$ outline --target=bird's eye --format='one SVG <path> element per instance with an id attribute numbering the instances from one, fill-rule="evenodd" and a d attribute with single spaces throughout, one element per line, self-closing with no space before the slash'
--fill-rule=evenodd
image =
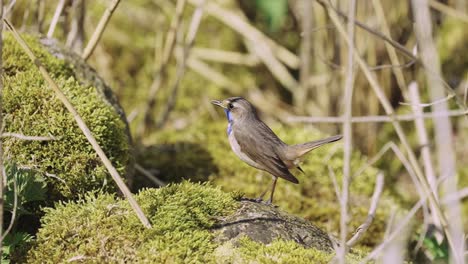
<path id="1" fill-rule="evenodd" d="M 228 106 L 229 110 L 230 109 L 234 108 L 233 104 L 231 103 L 229 103 Z"/>

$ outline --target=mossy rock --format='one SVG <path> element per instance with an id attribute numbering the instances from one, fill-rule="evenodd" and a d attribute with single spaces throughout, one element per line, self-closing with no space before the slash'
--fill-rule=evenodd
<path id="1" fill-rule="evenodd" d="M 29 263 L 55 263 L 75 260 L 90 263 L 219 263 L 229 259 L 234 263 L 249 263 L 257 258 L 264 259 L 271 257 L 268 252 L 272 249 L 288 264 L 287 260 L 303 260 L 295 263 L 325 263 L 333 257 L 331 242 L 326 233 L 313 227 L 314 232 L 310 232 L 312 225 L 304 220 L 288 215 L 271 206 L 236 201 L 237 194 L 222 192 L 219 187 L 214 187 L 208 184 L 196 184 L 189 182 L 183 182 L 158 189 L 145 189 L 135 196 L 137 200 L 153 225 L 151 229 L 144 228 L 126 201 L 115 197 L 111 194 L 89 194 L 77 202 L 60 203 L 53 208 L 46 209 L 46 214 L 42 219 L 42 226 L 37 235 L 37 241 L 26 257 Z M 267 222 L 275 230 L 282 230 L 277 237 L 264 243 L 250 233 L 238 234 L 236 242 L 224 239 L 226 234 L 220 231 L 220 227 L 233 224 L 230 220 L 240 216 L 245 218 L 250 216 L 245 214 L 246 207 L 253 214 L 274 216 L 275 221 L 268 219 L 256 219 L 257 223 L 262 221 Z M 321 242 L 307 245 L 288 238 L 288 224 L 302 226 L 303 235 L 317 236 Z M 356 258 L 357 254 L 350 254 L 349 258 Z M 252 248 L 265 248 L 261 250 L 252 250 Z"/>
<path id="2" fill-rule="evenodd" d="M 178 152 L 168 154 L 162 151 L 138 158 L 144 168 L 159 170 L 165 174 L 158 175 L 164 179 L 170 179 L 176 181 L 182 175 L 192 175 L 196 180 L 200 180 L 201 175 L 194 175 L 192 169 L 185 171 L 173 171 L 166 169 L 171 167 L 188 168 L 213 168 L 211 172 L 203 171 L 207 179 L 222 187 L 225 191 L 239 191 L 244 193 L 246 197 L 255 198 L 270 185 L 271 178 L 268 173 L 260 171 L 245 164 L 232 151 L 227 140 L 226 129 L 226 121 L 221 119 L 217 120 L 200 118 L 197 123 L 182 130 L 172 130 L 168 129 L 154 134 L 146 140 L 147 147 L 165 145 L 176 145 L 182 142 L 196 144 L 202 148 L 209 154 L 210 162 L 206 162 L 207 158 L 198 158 L 196 153 L 187 152 L 182 149 Z M 296 185 L 279 179 L 276 189 L 274 203 L 287 212 L 304 218 L 338 237 L 340 208 L 330 176 L 329 167 L 333 170 L 339 183 L 341 183 L 343 160 L 342 144 L 338 142 L 317 149 L 308 154 L 301 166 L 305 173 L 293 171 L 300 183 Z M 363 172 L 352 178 L 350 193 L 350 217 L 349 230 L 355 230 L 365 221 L 374 187 L 377 169 L 373 167 L 369 167 Z M 395 203 L 393 197 L 385 191 L 382 197 L 373 223 L 361 242 L 361 246 L 372 247 L 382 241 L 385 230 L 385 223 L 391 208 Z M 277 124 L 273 124 L 272 128 L 285 142 L 290 144 L 304 142 L 321 138 L 327 136 L 309 127 L 299 125 L 292 127 Z M 367 158 L 356 151 L 352 155 L 351 167 L 353 173 L 366 164 Z M 167 162 L 169 155 L 173 158 Z M 149 142 L 159 142 L 153 145 Z"/>
<path id="3" fill-rule="evenodd" d="M 23 167 L 30 168 L 46 176 L 51 201 L 58 198 L 74 198 L 91 190 L 115 191 L 116 187 L 105 167 L 71 115 L 57 98 L 37 69 L 11 35 L 6 33 L 3 48 L 4 73 L 2 77 L 4 82 L 4 132 L 17 133 L 29 136 L 53 136 L 56 140 L 42 141 L 30 141 L 12 137 L 2 138 L 5 151 L 4 158 Z M 124 114 L 111 90 L 80 57 L 63 49 L 54 40 L 37 38 L 29 35 L 23 35 L 24 39 L 81 116 L 104 151 L 122 176 L 132 173 L 132 160 L 130 154 L 131 140 Z"/>

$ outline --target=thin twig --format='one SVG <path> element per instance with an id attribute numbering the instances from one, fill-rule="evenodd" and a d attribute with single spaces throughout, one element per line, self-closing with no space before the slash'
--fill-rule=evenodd
<path id="1" fill-rule="evenodd" d="M 189 55 L 195 39 L 203 14 L 204 5 L 205 1 L 201 1 L 199 5 L 196 8 L 192 16 L 184 46 L 182 50 L 182 55 L 178 63 L 175 82 L 172 88 L 172 91 L 162 115 L 160 119 L 155 126 L 160 129 L 167 121 L 171 112 L 175 106 L 178 90 L 181 82 L 185 73 L 187 63 L 187 59 Z"/>
<path id="2" fill-rule="evenodd" d="M 406 215 L 402 220 L 400 220 L 398 225 L 388 236 L 385 240 L 371 251 L 365 258 L 361 259 L 360 263 L 362 264 L 369 263 L 369 261 L 376 258 L 387 246 L 389 244 L 398 236 L 399 236 L 401 232 L 407 225 L 409 221 L 413 218 L 416 213 L 423 205 L 424 204 L 427 197 L 425 193 L 423 198 L 422 196 L 420 199 L 412 208 Z"/>
<path id="3" fill-rule="evenodd" d="M 336 175 L 333 169 L 329 163 L 326 163 L 328 168 L 330 179 L 331 177 L 332 182 L 338 202 L 341 204 L 341 197 L 340 192 L 341 194 L 340 188 L 338 184 Z"/>
<path id="4" fill-rule="evenodd" d="M 296 3 L 298 5 L 298 13 L 297 17 L 299 18 L 301 25 L 301 31 L 300 56 L 300 76 L 299 80 L 300 84 L 295 90 L 293 94 L 294 103 L 295 107 L 299 108 L 302 113 L 305 109 L 305 104 L 307 100 L 307 91 L 311 85 L 308 81 L 310 73 L 310 64 L 312 49 L 312 38 L 313 16 L 313 11 L 312 7 L 313 1 L 307 0 L 301 0 Z"/>
<path id="5" fill-rule="evenodd" d="M 454 95 L 456 94 L 450 94 L 445 97 L 434 101 L 430 103 L 418 103 L 416 106 L 414 102 L 410 103 L 403 102 L 399 102 L 400 105 L 412 106 L 423 107 L 428 107 L 445 102 L 446 102 L 456 96 Z"/>
<path id="6" fill-rule="evenodd" d="M 340 208 L 340 238 L 341 246 L 337 254 L 340 263 L 345 264 L 346 260 L 347 246 L 346 239 L 347 241 L 347 225 L 349 221 L 348 203 L 351 168 L 352 140 L 352 124 L 351 120 L 352 116 L 352 108 L 354 85 L 354 46 L 355 30 L 354 23 L 356 11 L 356 0 L 350 0 L 349 5 L 347 31 L 349 42 L 347 42 L 348 51 L 345 86 L 344 87 L 344 112 L 343 116 L 344 120 L 343 127 L 343 161 L 344 159 L 343 167 L 342 188 Z"/>
<path id="7" fill-rule="evenodd" d="M 468 110 L 451 110 L 453 111 L 439 112 L 434 112 L 419 114 L 417 115 L 413 114 L 385 116 L 355 116 L 351 118 L 351 123 L 360 123 L 393 122 L 394 120 L 399 121 L 413 121 L 418 118 L 423 118 L 425 119 L 443 116 L 451 117 L 464 116 L 468 115 Z M 299 116 L 294 116 L 290 115 L 285 118 L 286 122 L 294 123 L 298 122 L 309 123 L 343 123 L 345 118 L 341 117 L 321 117 Z"/>
<path id="8" fill-rule="evenodd" d="M 85 61 L 90 57 L 101 37 L 107 24 L 109 21 L 113 13 L 117 7 L 120 1 L 121 0 L 113 0 L 104 13 L 99 22 L 92 36 L 83 52 L 82 57 Z"/>
<path id="9" fill-rule="evenodd" d="M 49 86 L 55 93 L 58 99 L 63 103 L 66 108 L 72 115 L 85 136 L 96 152 L 114 180 L 121 191 L 124 195 L 142 223 L 146 227 L 150 229 L 151 225 L 130 191 L 121 178 L 119 174 L 98 143 L 92 134 L 92 133 L 84 121 L 74 107 L 63 93 L 44 67 L 41 62 L 33 53 L 27 44 L 8 21 L 5 18 L 4 21 L 13 34 L 14 37 L 27 54 L 28 56 L 38 69 L 43 77 L 47 82 Z"/>
<path id="10" fill-rule="evenodd" d="M 156 177 L 150 172 L 144 168 L 140 165 L 139 164 L 135 164 L 135 169 L 141 173 L 145 176 L 155 184 L 158 186 L 162 187 L 166 185 L 166 183 Z"/>
<path id="11" fill-rule="evenodd" d="M 355 19 L 355 24 L 359 27 L 372 34 L 382 39 L 390 44 L 407 56 L 412 59 L 414 60 L 418 60 L 418 58 L 409 50 L 401 44 L 393 40 L 389 37 L 380 32 L 373 29 L 369 27 L 363 23 L 356 20 Z M 328 1 L 324 0 L 315 0 L 326 9 L 328 10 L 330 9 L 334 11 L 337 15 L 343 18 L 348 19 L 347 15 L 333 7 Z"/>
<path id="12" fill-rule="evenodd" d="M 1 134 L 0 137 L 4 138 L 8 137 L 12 137 L 17 138 L 22 140 L 31 141 L 46 141 L 57 140 L 57 138 L 52 136 L 46 137 L 48 136 L 27 136 L 19 133 L 15 133 L 5 132 Z"/>
<path id="13" fill-rule="evenodd" d="M 377 175 L 376 181 L 372 198 L 371 199 L 371 204 L 368 211 L 368 215 L 366 219 L 363 224 L 359 226 L 356 230 L 356 232 L 352 238 L 346 242 L 346 246 L 350 247 L 354 246 L 360 238 L 364 235 L 365 231 L 369 228 L 372 222 L 375 217 L 375 215 L 380 197 L 383 190 L 384 182 L 384 176 L 382 172 L 379 172 Z"/>
<path id="14" fill-rule="evenodd" d="M 48 38 L 52 38 L 57 24 L 65 6 L 65 3 L 68 1 L 66 0 L 60 0 L 59 3 L 58 3 L 53 17 L 48 30 L 47 35 Z"/>
<path id="15" fill-rule="evenodd" d="M 179 30 L 181 30 L 180 23 L 181 25 L 182 18 L 186 3 L 186 0 L 178 0 L 175 9 L 175 14 L 172 19 L 165 41 L 163 49 L 162 59 L 159 63 L 156 73 L 152 82 L 149 89 L 147 100 L 144 105 L 142 110 L 143 118 L 138 125 L 137 130 L 137 138 L 141 138 L 145 133 L 147 129 L 153 122 L 153 117 L 152 113 L 156 103 L 157 95 L 163 85 L 164 86 L 167 81 L 167 69 L 169 61 L 174 50 L 177 35 Z"/>

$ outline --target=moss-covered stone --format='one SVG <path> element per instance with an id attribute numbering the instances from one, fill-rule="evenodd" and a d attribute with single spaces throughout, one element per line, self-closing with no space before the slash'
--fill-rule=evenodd
<path id="1" fill-rule="evenodd" d="M 46 214 L 42 219 L 42 228 L 38 231 L 36 246 L 29 252 L 28 263 L 41 263 L 45 262 L 56 263 L 72 259 L 95 263 L 104 263 L 115 262 L 162 263 L 213 262 L 212 253 L 217 245 L 212 242 L 213 233 L 209 230 L 218 218 L 235 211 L 236 204 L 233 198 L 219 189 L 206 184 L 194 184 L 186 182 L 177 185 L 172 185 L 159 189 L 147 189 L 140 192 L 136 197 L 143 210 L 153 224 L 153 228 L 149 229 L 144 228 L 126 201 L 116 198 L 111 194 L 88 194 L 83 198 L 76 202 L 59 203 L 53 208 L 46 209 Z"/>
<path id="2" fill-rule="evenodd" d="M 56 140 L 42 141 L 31 141 L 10 137 L 2 138 L 5 151 L 5 158 L 21 166 L 30 168 L 45 175 L 52 197 L 74 198 L 90 190 L 115 190 L 115 186 L 104 166 L 71 115 L 57 98 L 34 65 L 10 34 L 5 34 L 3 57 L 4 63 L 4 112 L 5 132 L 18 133 L 29 136 L 52 136 Z M 70 55 L 48 40 L 40 40 L 34 36 L 24 35 L 26 41 L 84 120 L 103 149 L 123 177 L 129 169 L 127 167 L 130 163 L 130 137 L 123 113 L 110 91 L 96 75 L 88 74 L 93 71 L 79 59 Z"/>
<path id="3" fill-rule="evenodd" d="M 72 261 L 81 261 L 89 263 L 253 263 L 327 263 L 334 256 L 331 239 L 326 233 L 313 226 L 305 220 L 285 214 L 273 206 L 249 202 L 238 202 L 233 198 L 237 195 L 225 193 L 218 188 L 208 184 L 196 184 L 186 181 L 179 184 L 170 185 L 159 189 L 145 189 L 135 196 L 137 200 L 152 223 L 152 229 L 144 228 L 126 201 L 116 198 L 111 194 L 88 194 L 78 201 L 57 204 L 54 208 L 46 208 L 46 214 L 42 219 L 42 226 L 37 235 L 37 241 L 26 257 L 29 263 L 54 263 Z M 266 236 L 262 239 L 252 234 L 246 225 L 251 225 L 251 229 L 256 227 L 262 221 L 266 230 L 276 234 L 270 239 Z M 241 225 L 245 227 L 231 239 L 226 240 L 226 233 L 222 228 L 231 225 Z M 354 251 L 348 255 L 349 261 L 361 258 L 360 254 Z M 260 216 L 251 221 L 245 218 Z M 272 229 L 266 228 L 269 224 Z"/>

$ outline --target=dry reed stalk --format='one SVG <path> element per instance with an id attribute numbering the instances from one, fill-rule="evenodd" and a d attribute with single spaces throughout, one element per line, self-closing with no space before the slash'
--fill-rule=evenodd
<path id="1" fill-rule="evenodd" d="M 446 97 L 445 92 L 445 85 L 442 76 L 438 54 L 432 35 L 432 24 L 430 10 L 427 0 L 412 0 L 411 3 L 415 21 L 414 26 L 417 41 L 421 56 L 421 61 L 426 73 L 430 99 L 433 101 Z M 435 143 L 439 177 L 447 175 L 448 178 L 443 185 L 445 193 L 453 193 L 457 192 L 456 162 L 454 147 L 454 140 L 451 121 L 448 117 L 437 117 L 433 119 L 434 125 Z M 454 263 L 464 263 L 464 248 L 463 228 L 461 210 L 459 203 L 454 203 L 444 209 L 450 222 L 446 235 L 451 245 L 452 256 Z M 447 102 L 443 101 L 432 106 L 433 112 L 445 112 L 449 108 Z"/>
<path id="2" fill-rule="evenodd" d="M 343 127 L 343 173 L 340 204 L 340 239 L 341 245 L 337 254 L 339 263 L 345 264 L 346 260 L 347 246 L 347 227 L 349 220 L 349 214 L 348 210 L 349 202 L 349 191 L 351 168 L 352 140 L 352 124 L 351 120 L 352 116 L 352 109 L 354 85 L 354 45 L 355 31 L 354 24 L 356 12 L 356 0 L 351 0 L 349 3 L 347 31 L 348 37 L 350 41 L 348 45 L 346 76 L 344 87 L 344 111 L 343 116 L 344 120 Z"/>
<path id="3" fill-rule="evenodd" d="M 48 29 L 47 36 L 48 38 L 52 38 L 57 24 L 65 6 L 65 3 L 68 1 L 66 0 L 60 0 L 58 4 L 54 13 L 54 15 Z"/>
<path id="4" fill-rule="evenodd" d="M 179 33 L 177 33 L 181 30 L 180 26 L 182 19 L 183 12 L 185 8 L 186 4 L 186 0 L 178 0 L 176 4 L 175 10 L 175 14 L 172 19 L 164 44 L 162 55 L 162 59 L 157 67 L 157 70 L 153 80 L 150 86 L 148 94 L 148 98 L 143 107 L 142 113 L 143 117 L 142 121 L 138 124 L 137 131 L 137 138 L 141 138 L 145 134 L 147 129 L 149 125 L 153 123 L 153 117 L 152 113 L 154 109 L 156 103 L 157 95 L 163 85 L 164 86 L 167 81 L 167 69 L 169 61 L 173 53 L 176 42 L 176 38 Z"/>
<path id="5" fill-rule="evenodd" d="M 359 55 L 358 51 L 354 51 L 355 58 L 360 68 L 363 72 L 370 85 L 385 111 L 393 120 L 391 122 L 409 158 L 411 165 L 416 173 L 419 183 L 426 194 L 424 198 L 428 197 L 430 202 L 434 208 L 437 216 L 439 218 L 448 241 L 449 245 L 453 250 L 457 247 L 451 232 L 449 230 L 448 221 L 439 204 L 435 198 L 430 188 L 414 153 L 410 146 L 407 138 L 400 123 L 394 119 L 395 112 L 388 99 L 377 81 L 375 76 L 369 69 L 366 63 Z M 348 45 L 351 45 L 351 41 L 348 37 L 345 30 L 340 21 L 334 8 L 327 8 L 330 18 L 340 34 L 345 40 Z"/>
<path id="6" fill-rule="evenodd" d="M 176 79 L 166 105 L 160 118 L 156 125 L 157 128 L 161 128 L 167 121 L 169 117 L 170 112 L 174 109 L 176 101 L 178 90 L 181 82 L 185 73 L 188 58 L 192 47 L 202 19 L 205 1 L 201 1 L 193 13 L 183 48 L 181 56 L 178 61 L 176 76 Z"/>
<path id="7" fill-rule="evenodd" d="M 85 136 L 96 152 L 121 191 L 140 220 L 145 227 L 150 228 L 151 224 L 134 198 L 132 194 L 109 159 L 104 152 L 79 114 L 49 74 L 41 62 L 33 53 L 27 44 L 8 21 L 5 18 L 4 21 L 13 34 L 15 38 L 31 60 L 39 70 L 44 79 L 45 79 L 57 97 L 64 105 L 69 112 L 70 112 Z"/>
<path id="8" fill-rule="evenodd" d="M 347 241 L 346 244 L 347 247 L 351 247 L 355 245 L 364 234 L 370 226 L 371 225 L 374 218 L 375 218 L 375 214 L 377 209 L 379 200 L 383 190 L 384 182 L 384 176 L 382 172 L 379 172 L 377 175 L 376 182 L 374 187 L 374 191 L 371 199 L 371 203 L 368 211 L 368 215 L 366 218 L 365 222 L 357 228 L 355 233 L 352 238 Z"/>
<path id="9" fill-rule="evenodd" d="M 105 11 L 98 24 L 83 52 L 82 57 L 85 61 L 89 59 L 89 58 L 93 52 L 104 32 L 105 28 L 109 21 L 113 13 L 117 7 L 120 2 L 120 0 L 113 0 Z"/>
<path id="10" fill-rule="evenodd" d="M 451 16 L 457 19 L 459 19 L 466 23 L 468 23 L 468 15 L 465 13 L 459 10 L 449 7 L 449 6 L 437 1 L 433 0 L 429 0 L 428 2 L 431 8 L 432 8 L 436 10 L 449 16 Z"/>

